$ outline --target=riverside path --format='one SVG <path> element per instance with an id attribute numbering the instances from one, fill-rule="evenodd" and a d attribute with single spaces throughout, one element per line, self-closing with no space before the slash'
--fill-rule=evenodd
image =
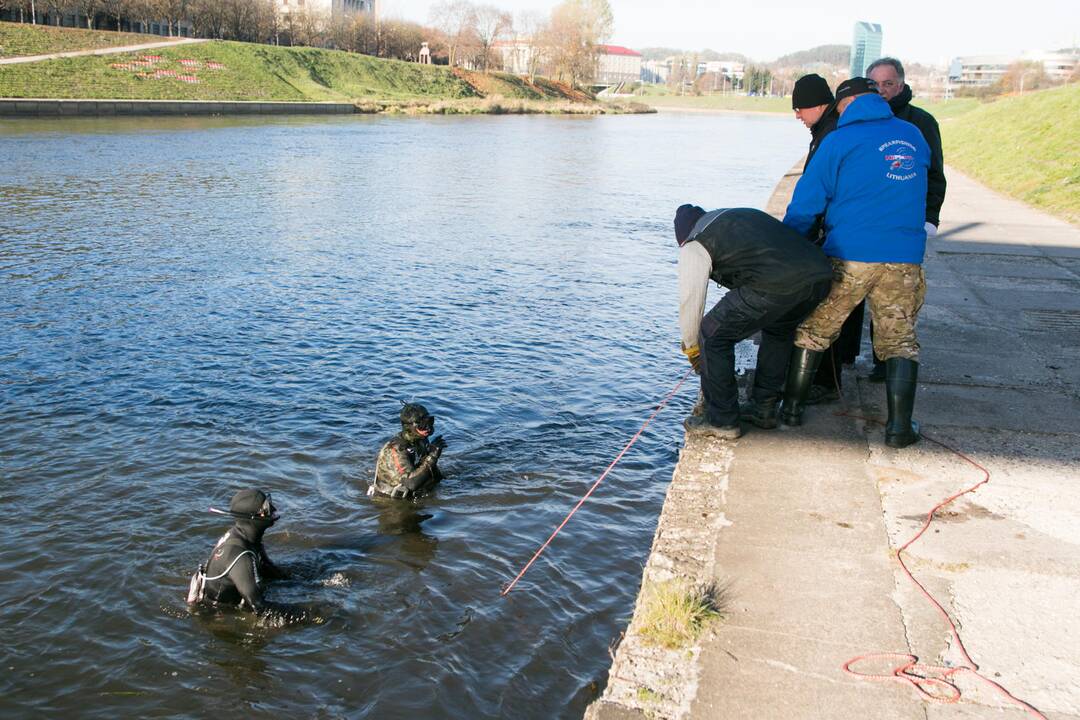
<path id="1" fill-rule="evenodd" d="M 909 653 L 931 665 L 954 666 L 963 661 L 943 619 L 902 573 L 895 554 L 920 528 L 933 505 L 982 479 L 982 473 L 951 451 L 926 439 L 902 451 L 884 447 L 882 425 L 859 418 L 885 418 L 884 387 L 866 382 L 863 360 L 855 371 L 847 370 L 844 403 L 809 408 L 803 427 L 764 431 L 751 427 L 739 441 L 685 440 L 642 585 L 672 577 L 717 584 L 726 616 L 689 651 L 671 652 L 650 648 L 636 635 L 637 614 L 615 655 L 607 689 L 586 715 L 599 720 L 645 717 L 705 719 L 722 718 L 1019 718 L 1031 715 L 967 672 L 951 676 L 962 697 L 953 704 L 927 702 L 908 684 L 859 680 L 841 670 L 854 657 L 873 652 Z M 919 327 L 922 351 L 916 413 L 925 434 L 967 454 L 990 472 L 990 482 L 939 510 L 926 534 L 903 554 L 911 570 L 955 620 L 965 647 L 984 674 L 1052 719 L 1080 718 L 1080 428 L 1080 229 L 989 190 L 952 169 L 940 235 L 929 242 L 925 265 L 929 288 Z M 781 213 L 798 173 L 794 169 L 779 185 L 769 209 Z M 869 671 L 888 672 L 894 662 L 860 666 Z M 719 495 L 702 509 L 700 489 Z"/>

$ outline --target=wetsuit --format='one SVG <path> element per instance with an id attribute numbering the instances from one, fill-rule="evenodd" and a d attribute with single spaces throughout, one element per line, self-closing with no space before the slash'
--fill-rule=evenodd
<path id="1" fill-rule="evenodd" d="M 262 535 L 266 528 L 260 521 L 240 520 L 217 542 L 207 564 L 205 586 L 203 599 L 222 604 L 243 607 L 260 614 L 278 607 L 263 600 L 262 580 L 280 578 L 284 574 L 270 560 L 261 542 Z"/>
<path id="2" fill-rule="evenodd" d="M 411 498 L 430 490 L 443 478 L 437 464 L 441 452 L 441 445 L 431 443 L 425 438 L 410 430 L 403 430 L 384 445 L 379 453 L 376 465 L 375 479 L 370 492 L 398 498 Z"/>

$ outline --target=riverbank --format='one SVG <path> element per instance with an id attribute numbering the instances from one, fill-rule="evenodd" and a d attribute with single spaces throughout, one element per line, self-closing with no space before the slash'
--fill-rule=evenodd
<path id="1" fill-rule="evenodd" d="M 842 664 L 865 653 L 894 652 L 915 655 L 925 664 L 956 667 L 964 661 L 941 618 L 902 573 L 895 552 L 914 535 L 935 503 L 978 482 L 983 474 L 948 448 L 957 448 L 988 469 L 990 482 L 939 511 L 929 531 L 903 555 L 915 574 L 957 622 L 965 646 L 987 676 L 1055 720 L 1080 717 L 1079 617 L 1067 610 L 1080 590 L 1080 447 L 1080 355 L 1080 229 L 994 192 L 949 167 L 950 185 L 940 235 L 929 243 L 925 267 L 930 291 L 918 325 L 923 348 L 916 412 L 927 438 L 904 451 L 885 448 L 879 419 L 885 416 L 884 387 L 865 381 L 867 346 L 857 371 L 845 370 L 844 404 L 811 407 L 803 428 L 752 429 L 737 442 L 685 439 L 643 578 L 637 609 L 615 655 L 604 695 L 586 714 L 594 720 L 637 718 L 940 718 L 981 716 L 991 711 L 1018 718 L 1025 713 L 968 672 L 951 676 L 962 695 L 957 706 L 926 703 L 909 684 L 860 680 L 842 671 Z M 661 652 L 641 639 L 640 616 L 651 586 L 673 579 L 715 587 L 724 619 L 711 624 L 699 641 L 676 652 Z M 682 535 L 703 533 L 688 561 L 672 563 L 665 548 Z M 798 173 L 794 169 L 778 187 L 770 206 L 781 209 Z M 889 675 L 893 666 L 880 661 L 858 669 Z M 698 510 L 705 492 L 717 494 L 719 505 Z M 946 685 L 926 685 L 927 690 L 944 694 Z"/>
<path id="2" fill-rule="evenodd" d="M 589 93 L 543 78 L 529 79 L 502 73 L 483 73 L 379 58 L 333 50 L 215 41 L 157 47 L 152 50 L 121 52 L 108 46 L 131 42 L 128 36 L 103 40 L 97 35 L 120 35 L 76 30 L 74 40 L 61 33 L 62 41 L 52 38 L 53 31 L 33 41 L 34 29 L 0 22 L 0 47 L 18 46 L 39 54 L 59 48 L 69 49 L 81 43 L 92 45 L 81 54 L 24 62 L 0 64 L 0 97 L 5 99 L 294 103 L 350 103 L 360 112 L 424 114 L 610 114 L 655 112 L 646 106 L 635 102 L 599 103 Z"/>

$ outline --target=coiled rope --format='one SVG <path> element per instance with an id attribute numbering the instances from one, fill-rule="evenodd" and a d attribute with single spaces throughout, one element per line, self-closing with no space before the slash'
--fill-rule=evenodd
<path id="1" fill-rule="evenodd" d="M 1000 684 L 980 673 L 978 664 L 970 657 L 954 621 L 942 605 L 913 574 L 904 559 L 904 552 L 924 535 L 931 524 L 937 512 L 962 496 L 972 493 L 990 481 L 992 475 L 986 468 L 962 452 L 921 432 L 923 439 L 951 452 L 981 472 L 982 479 L 942 500 L 928 511 L 922 527 L 896 551 L 896 558 L 905 575 L 942 617 L 948 628 L 955 645 L 964 659 L 964 664 L 951 667 L 920 663 L 918 656 L 909 653 L 883 652 L 864 654 L 851 659 L 842 665 L 843 672 L 863 680 L 888 682 L 897 681 L 913 687 L 921 697 L 928 701 L 945 704 L 957 703 L 961 698 L 961 691 L 952 681 L 953 676 L 965 672 L 978 678 L 1012 703 L 1022 708 L 1034 717 L 1047 720 L 1041 712 L 1028 703 L 1016 697 Z M 864 672 L 853 669 L 853 665 L 872 660 L 885 660 L 898 661 L 887 674 Z M 884 424 L 880 420 L 851 413 L 840 391 L 843 409 L 835 414 L 875 424 Z M 834 362 L 833 372 L 838 391 L 837 370 Z"/>

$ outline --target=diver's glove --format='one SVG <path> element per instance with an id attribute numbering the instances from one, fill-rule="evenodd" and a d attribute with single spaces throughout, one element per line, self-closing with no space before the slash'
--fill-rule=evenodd
<path id="1" fill-rule="evenodd" d="M 682 351 L 687 357 L 694 372 L 700 375 L 701 371 L 701 362 L 700 347 L 697 345 L 687 347 L 683 344 Z"/>
<path id="2" fill-rule="evenodd" d="M 430 450 L 423 460 L 434 463 L 440 457 L 442 452 L 446 446 L 446 443 L 442 436 L 438 436 L 430 442 Z"/>

